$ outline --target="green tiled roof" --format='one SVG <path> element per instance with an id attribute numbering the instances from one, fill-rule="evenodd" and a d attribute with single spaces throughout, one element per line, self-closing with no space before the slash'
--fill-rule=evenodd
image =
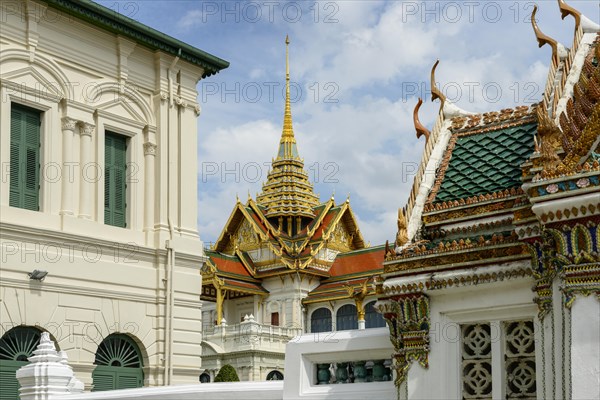
<path id="1" fill-rule="evenodd" d="M 537 128 L 537 123 L 507 128 L 491 132 L 459 137 L 452 151 L 452 155 L 440 188 L 434 202 L 452 201 L 482 194 L 492 193 L 521 185 L 521 164 L 526 161 L 534 149 L 534 142 L 533 138 Z"/>

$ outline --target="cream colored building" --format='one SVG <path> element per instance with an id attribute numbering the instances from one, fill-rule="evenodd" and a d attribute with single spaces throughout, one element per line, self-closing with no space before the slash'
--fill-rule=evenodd
<path id="1" fill-rule="evenodd" d="M 198 291 L 201 286 L 200 268 L 205 260 L 197 228 L 197 119 L 200 114 L 196 89 L 197 82 L 226 68 L 229 63 L 89 1 L 2 2 L 1 12 L 0 155 L 2 178 L 0 185 L 0 223 L 1 263 L 0 286 L 0 376 L 2 399 L 10 399 L 17 385 L 13 373 L 28 355 L 42 331 L 48 331 L 60 350 L 66 351 L 72 366 L 89 390 L 96 383 L 96 389 L 198 382 L 201 364 L 201 304 Z"/>

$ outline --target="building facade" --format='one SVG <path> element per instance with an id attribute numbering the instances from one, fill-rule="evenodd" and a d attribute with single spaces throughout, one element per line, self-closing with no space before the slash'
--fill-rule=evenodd
<path id="1" fill-rule="evenodd" d="M 386 317 L 394 350 L 395 381 L 402 399 L 495 399 L 597 399 L 600 395 L 600 180 L 600 27 L 560 0 L 561 16 L 575 19 L 575 37 L 570 50 L 541 32 L 535 20 L 535 8 L 531 20 L 539 44 L 551 46 L 552 56 L 544 96 L 538 104 L 476 114 L 468 113 L 449 103 L 435 85 L 435 64 L 431 74 L 432 97 L 441 103 L 438 119 L 431 132 L 418 121 L 419 102 L 414 112 L 417 136 L 426 138 L 425 153 L 408 202 L 400 213 L 396 245 L 387 246 L 383 273 L 377 280 L 378 308 Z"/>
<path id="2" fill-rule="evenodd" d="M 196 83 L 229 66 L 227 62 L 165 35 L 90 1 L 6 1 L 1 6 L 0 157 L 3 173 L 0 185 L 0 239 L 2 255 L 0 282 L 0 376 L 2 399 L 15 399 L 18 386 L 13 374 L 31 355 L 43 331 L 49 332 L 58 349 L 66 352 L 72 366 L 86 388 L 96 390 L 197 382 L 201 365 L 201 304 L 197 294 L 201 283 L 200 267 L 206 260 L 197 229 L 197 119 L 201 110 L 196 101 Z"/>
<path id="3" fill-rule="evenodd" d="M 315 193 L 298 151 L 292 124 L 289 83 L 289 64 L 286 47 L 286 98 L 282 133 L 277 154 L 262 190 L 255 200 L 249 197 L 245 204 L 238 199 L 230 216 L 213 249 L 206 252 L 209 259 L 203 270 L 202 298 L 205 302 L 204 311 L 203 359 L 204 381 L 211 382 L 223 364 L 234 365 L 241 380 L 283 379 L 285 347 L 289 340 L 302 333 L 329 334 L 333 331 L 385 326 L 382 317 L 374 310 L 375 292 L 369 281 L 373 275 L 382 272 L 383 246 L 366 247 L 348 200 L 336 205 L 334 198 L 322 203 Z"/>

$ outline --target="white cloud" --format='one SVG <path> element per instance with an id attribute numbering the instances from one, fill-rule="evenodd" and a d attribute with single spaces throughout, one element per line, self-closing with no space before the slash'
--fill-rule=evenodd
<path id="1" fill-rule="evenodd" d="M 185 15 L 180 19 L 177 25 L 178 28 L 183 31 L 188 30 L 191 28 L 199 26 L 203 16 L 203 11 L 194 9 L 196 10 L 191 10 L 187 11 Z"/>
<path id="2" fill-rule="evenodd" d="M 321 9 L 318 23 L 303 21 L 291 25 L 279 20 L 274 23 L 211 26 L 216 32 L 214 39 L 222 39 L 224 54 L 216 54 L 232 60 L 231 68 L 208 80 L 233 86 L 232 82 L 244 82 L 248 79 L 283 82 L 285 65 L 283 39 L 288 32 L 292 42 L 290 52 L 292 81 L 302 82 L 306 97 L 293 105 L 294 125 L 300 153 L 305 159 L 306 168 L 316 181 L 316 190 L 324 201 L 335 191 L 337 202 L 344 201 L 348 193 L 365 239 L 375 245 L 394 239 L 396 228 L 396 210 L 405 204 L 412 182 L 411 172 L 420 160 L 423 142 L 416 139 L 412 122 L 412 111 L 416 101 L 415 95 L 427 96 L 424 90 L 413 93 L 406 84 L 414 83 L 421 89 L 429 86 L 429 71 L 436 58 L 441 59 L 436 78 L 442 87 L 460 89 L 456 102 L 464 109 L 480 112 L 540 101 L 551 53 L 548 48 L 539 50 L 530 26 L 525 20 L 530 10 L 525 3 L 506 3 L 501 20 L 492 23 L 481 16 L 481 9 L 476 9 L 474 21 L 468 21 L 464 8 L 462 20 L 450 22 L 444 20 L 423 22 L 422 10 L 411 16 L 405 2 L 349 1 L 336 3 L 335 23 L 324 23 L 325 10 Z M 257 182 L 249 180 L 250 166 L 267 162 L 275 155 L 281 131 L 283 100 L 277 95 L 273 101 L 237 102 L 215 95 L 203 109 L 207 115 L 200 118 L 200 160 L 199 227 L 202 239 L 212 241 L 218 237 L 235 203 L 236 192 L 244 203 L 249 189 L 253 197 L 266 179 L 267 167 L 261 170 L 261 179 Z M 565 37 L 572 35 L 572 21 L 555 24 L 559 19 L 556 3 L 540 8 L 541 24 L 550 34 Z M 427 100 L 421 110 L 421 121 L 430 128 L 440 105 Z M 192 10 L 179 20 L 181 27 L 192 31 L 202 16 L 201 12 Z M 323 85 L 334 82 L 339 90 L 334 96 L 338 103 L 324 102 L 327 91 Z M 330 178 L 338 182 L 323 180 L 331 171 L 329 161 L 338 168 Z M 216 166 L 219 170 L 208 177 L 206 168 Z M 316 84 L 320 91 L 317 98 L 310 86 Z M 421 2 L 420 6 L 445 3 Z M 575 7 L 590 7 L 582 2 Z"/>

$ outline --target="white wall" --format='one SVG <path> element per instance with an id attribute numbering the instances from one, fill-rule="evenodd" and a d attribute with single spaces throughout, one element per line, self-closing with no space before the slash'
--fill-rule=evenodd
<path id="1" fill-rule="evenodd" d="M 0 284 L 2 333 L 17 325 L 37 326 L 52 333 L 62 350 L 66 350 L 76 372 L 89 388 L 95 352 L 100 341 L 111 332 L 129 333 L 140 345 L 144 357 L 146 385 L 164 384 L 165 360 L 172 360 L 173 382 L 197 382 L 201 364 L 201 304 L 198 297 L 201 286 L 200 268 L 205 258 L 197 230 L 197 140 L 196 83 L 203 73 L 202 69 L 182 61 L 175 64 L 173 73 L 180 73 L 182 85 L 169 95 L 167 69 L 175 58 L 98 29 L 69 16 L 58 14 L 58 19 L 35 18 L 43 14 L 44 4 L 29 2 L 32 13 L 18 14 L 11 8 L 0 7 L 2 52 L 0 95 L 0 160 L 5 178 L 9 163 L 11 105 L 19 103 L 39 110 L 42 114 L 40 212 L 9 207 L 9 179 L 0 180 L 0 239 L 2 263 L 2 280 Z M 91 166 L 102 173 L 104 164 L 104 133 L 109 129 L 128 137 L 127 228 L 104 225 L 104 178 L 88 179 L 84 173 Z M 166 314 L 172 314 L 172 354 L 166 354 Z M 34 269 L 48 270 L 48 275 L 43 282 L 29 281 L 27 273 Z M 167 241 L 175 253 L 172 279 L 168 274 Z M 166 304 L 169 278 L 173 284 L 173 305 Z M 76 121 L 73 131 L 63 129 L 63 117 Z M 73 174 L 64 165 L 71 162 Z M 91 128 L 91 138 L 84 131 Z"/>

